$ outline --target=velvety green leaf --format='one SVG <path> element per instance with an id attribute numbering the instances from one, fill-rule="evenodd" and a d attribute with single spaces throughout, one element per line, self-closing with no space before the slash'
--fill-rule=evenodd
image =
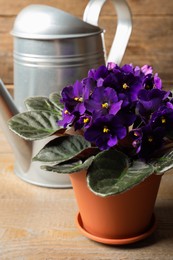
<path id="1" fill-rule="evenodd" d="M 38 140 L 46 137 L 51 135 L 57 131 L 60 127 L 58 127 L 57 122 L 59 120 L 58 116 L 53 115 L 50 111 L 29 111 L 27 112 L 21 113 L 16 115 L 9 120 L 9 128 L 14 132 L 23 138 L 29 140 Z"/>
<path id="2" fill-rule="evenodd" d="M 109 151 L 103 152 L 96 156 L 88 170 L 87 179 L 88 185 L 92 192 L 103 197 L 120 193 L 124 192 L 138 184 L 154 172 L 154 168 L 150 165 L 146 165 L 146 164 L 140 161 L 134 161 L 133 165 L 130 168 L 129 166 L 127 157 L 124 154 L 114 150 L 115 151 Z"/>
<path id="3" fill-rule="evenodd" d="M 47 165 L 43 165 L 42 164 L 41 169 L 48 171 L 49 171 L 55 172 L 63 174 L 68 174 L 81 171 L 87 169 L 89 167 L 93 160 L 94 156 L 89 158 L 86 161 L 82 162 L 81 160 L 73 162 L 69 162 L 69 163 L 66 162 L 62 164 L 58 164 L 53 166 Z"/>
<path id="4" fill-rule="evenodd" d="M 32 159 L 34 160 L 49 163 L 56 163 L 58 164 L 62 162 L 67 161 L 75 157 L 79 154 L 86 149 L 92 145 L 89 142 L 85 140 L 83 136 L 77 135 L 66 135 L 64 136 L 58 137 L 46 144 L 44 148 L 40 150 L 40 152 Z"/>
<path id="5" fill-rule="evenodd" d="M 107 196 L 110 189 L 110 194 L 111 192 L 112 187 L 112 183 L 116 182 L 124 173 L 128 166 L 128 158 L 123 153 L 119 152 L 116 150 L 107 150 L 109 151 L 105 151 L 101 152 L 96 156 L 88 170 L 87 178 L 88 184 L 90 188 L 93 192 L 102 196 Z"/>
<path id="6" fill-rule="evenodd" d="M 171 169 L 172 167 L 173 169 L 173 150 L 170 151 L 160 158 L 155 160 L 156 161 L 152 161 L 152 163 L 155 169 L 156 174 L 162 174 L 167 171 Z"/>
<path id="7" fill-rule="evenodd" d="M 132 165 L 127 170 L 125 174 L 119 180 L 116 184 L 117 188 L 117 193 L 120 193 L 130 189 L 143 181 L 152 174 L 154 173 L 154 168 L 153 166 L 149 164 L 145 164 L 144 162 L 140 161 L 134 161 Z"/>
<path id="8" fill-rule="evenodd" d="M 28 111 L 50 111 L 55 114 L 59 112 L 55 109 L 55 107 L 50 101 L 47 97 L 37 96 L 39 97 L 30 97 L 25 100 L 25 104 Z"/>
<path id="9" fill-rule="evenodd" d="M 61 97 L 61 95 L 57 93 L 51 93 L 49 97 L 50 100 L 54 105 L 56 107 L 61 111 L 63 110 L 64 106 L 60 101 Z"/>

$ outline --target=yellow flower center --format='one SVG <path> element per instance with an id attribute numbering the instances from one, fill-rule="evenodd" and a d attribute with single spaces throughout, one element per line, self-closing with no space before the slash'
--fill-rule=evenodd
<path id="1" fill-rule="evenodd" d="M 134 136 L 138 137 L 139 135 L 137 131 L 135 131 L 134 134 Z"/>
<path id="2" fill-rule="evenodd" d="M 129 88 L 129 87 L 125 82 L 123 85 L 123 89 L 125 89 L 125 90 Z"/>
<path id="3" fill-rule="evenodd" d="M 83 102 L 83 98 L 81 97 L 75 97 L 74 100 L 79 102 Z"/>
<path id="4" fill-rule="evenodd" d="M 106 108 L 106 110 L 109 106 L 107 102 L 106 102 L 102 104 L 102 108 Z"/>
<path id="5" fill-rule="evenodd" d="M 89 122 L 89 118 L 84 118 L 83 120 L 84 124 L 88 123 Z"/>
<path id="6" fill-rule="evenodd" d="M 166 122 L 166 120 L 163 116 L 161 119 L 162 124 L 165 124 Z"/>
<path id="7" fill-rule="evenodd" d="M 145 89 L 148 90 L 152 89 L 151 86 L 147 85 L 146 84 Z M 154 87 L 154 86 L 153 85 L 153 87 Z"/>
<path id="8" fill-rule="evenodd" d="M 111 130 L 109 130 L 108 127 L 104 126 L 103 131 L 103 133 L 107 133 Z"/>
<path id="9" fill-rule="evenodd" d="M 153 137 L 151 136 L 149 136 L 148 139 L 149 142 L 152 142 L 153 141 Z"/>

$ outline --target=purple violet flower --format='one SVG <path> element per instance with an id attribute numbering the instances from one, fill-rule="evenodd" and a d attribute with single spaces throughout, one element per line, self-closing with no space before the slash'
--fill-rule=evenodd
<path id="1" fill-rule="evenodd" d="M 143 81 L 143 85 L 146 90 L 150 90 L 155 88 L 161 90 L 162 88 L 162 82 L 160 78 L 159 79 L 158 74 L 155 74 L 154 76 L 151 74 L 146 74 L 146 76 L 145 76 Z"/>
<path id="2" fill-rule="evenodd" d="M 163 106 L 162 106 L 155 112 L 153 114 L 151 118 L 151 123 L 152 127 L 156 128 L 157 127 L 162 127 L 165 133 L 165 134 L 170 131 L 172 131 L 173 127 L 173 109 L 168 107 L 165 105 Z"/>
<path id="3" fill-rule="evenodd" d="M 111 115 L 106 115 L 108 116 L 103 116 L 99 118 L 97 118 L 89 128 L 87 128 L 84 134 L 85 138 L 92 143 L 95 143 L 97 147 L 101 150 L 106 150 L 114 146 L 118 143 L 118 140 L 123 139 L 126 135 L 127 132 L 125 127 L 120 123 L 119 117 Z"/>
<path id="4" fill-rule="evenodd" d="M 116 93 L 114 89 L 107 87 L 108 88 L 100 87 L 99 88 L 95 88 L 95 89 L 90 99 L 85 102 L 85 104 L 87 111 L 93 114 L 96 118 L 101 116 L 103 115 L 110 114 L 115 115 L 121 108 L 122 100 L 118 102 L 118 98 Z"/>
<path id="5" fill-rule="evenodd" d="M 113 62 L 109 62 L 107 65 L 107 69 L 110 71 L 119 66 Z"/>
<path id="6" fill-rule="evenodd" d="M 142 137 L 140 150 L 138 154 L 139 158 L 144 159 L 142 160 L 147 160 L 151 159 L 151 154 L 152 154 L 160 148 L 161 148 L 163 144 L 164 132 L 162 127 L 158 127 L 154 128 L 149 124 L 141 128 L 142 132 Z"/>
<path id="7" fill-rule="evenodd" d="M 63 89 L 61 102 L 64 103 L 64 109 L 62 115 L 64 118 L 57 123 L 64 127 L 73 126 L 76 130 L 83 129 L 85 138 L 96 146 L 101 150 L 106 150 L 117 145 L 121 139 L 119 149 L 123 148 L 122 143 L 128 140 L 130 145 L 131 150 L 123 151 L 132 157 L 145 160 L 150 159 L 151 154 L 161 147 L 164 142 L 164 137 L 168 138 L 172 138 L 173 134 L 173 99 L 170 91 L 162 91 L 162 82 L 157 73 L 153 75 L 153 67 L 145 65 L 141 68 L 137 66 L 135 67 L 131 64 L 126 64 L 121 67 L 111 61 L 107 66 L 103 65 L 96 69 L 92 69 L 88 72 L 88 76 L 80 81 L 76 81 L 74 84 Z"/>
<path id="8" fill-rule="evenodd" d="M 72 115 L 66 108 L 64 108 L 62 113 L 62 117 L 63 119 L 58 121 L 58 125 L 64 127 L 62 128 L 66 128 L 67 126 L 72 124 L 74 120 L 75 117 L 73 113 Z"/>
<path id="9" fill-rule="evenodd" d="M 138 101 L 139 99 L 137 106 L 137 110 L 138 110 L 140 115 L 149 117 L 148 116 L 155 111 L 162 105 L 164 100 L 168 97 L 169 93 L 168 92 L 157 89 L 145 90 L 147 89 L 143 89 L 139 91 L 138 96 Z"/>
<path id="10" fill-rule="evenodd" d="M 77 121 L 76 121 L 74 125 L 76 131 L 77 130 L 78 130 L 84 127 L 85 128 L 89 128 L 91 126 L 92 122 L 92 116 L 88 115 L 89 114 L 85 114 L 81 116 L 80 117 Z"/>
<path id="11" fill-rule="evenodd" d="M 62 97 L 61 102 L 65 104 L 65 106 L 70 113 L 78 112 L 80 115 L 84 114 L 84 113 L 86 109 L 84 105 L 85 98 L 86 99 L 88 99 L 90 94 L 90 89 L 88 88 L 79 81 L 76 81 L 73 86 L 69 86 L 65 87 L 62 91 Z"/>
<path id="12" fill-rule="evenodd" d="M 126 97 L 126 102 L 128 98 L 128 104 L 137 100 L 137 96 L 139 91 L 142 87 L 142 81 L 143 79 L 140 74 L 139 76 L 136 68 L 136 71 L 135 68 L 131 65 L 124 65 L 122 68 L 115 66 L 112 71 L 109 74 L 104 80 L 103 86 L 106 87 L 112 87 L 117 93 L 117 95 L 122 95 L 123 93 Z"/>
<path id="13" fill-rule="evenodd" d="M 85 78 L 81 81 L 82 83 L 88 91 L 89 92 L 89 96 L 91 96 L 91 95 L 96 87 L 97 87 L 97 83 L 96 80 L 95 80 L 92 78 Z"/>
<path id="14" fill-rule="evenodd" d="M 145 74 L 144 75 L 152 74 L 153 72 L 153 68 L 152 67 L 148 65 L 145 65 L 141 67 L 141 71 Z"/>
<path id="15" fill-rule="evenodd" d="M 132 130 L 131 130 L 129 134 L 130 134 L 130 136 L 132 139 L 132 145 L 135 149 L 137 155 L 139 153 L 141 149 L 142 139 L 143 134 L 141 129 L 134 129 Z"/>
<path id="16" fill-rule="evenodd" d="M 166 104 L 167 108 L 169 108 L 173 109 L 173 100 L 172 97 L 169 101 L 168 99 L 168 102 Z M 172 96 L 172 94 L 170 92 L 171 98 Z"/>
<path id="17" fill-rule="evenodd" d="M 108 70 L 106 66 L 105 65 L 101 65 L 99 68 L 95 69 L 93 69 L 89 70 L 88 75 L 88 77 L 94 78 L 95 80 L 104 79 L 108 74 Z"/>
<path id="18" fill-rule="evenodd" d="M 121 120 L 121 123 L 127 127 L 132 125 L 135 121 L 137 117 L 137 115 L 135 113 L 135 109 L 136 107 L 134 103 L 130 105 L 130 103 L 128 106 L 124 107 L 121 108 L 117 114 Z"/>

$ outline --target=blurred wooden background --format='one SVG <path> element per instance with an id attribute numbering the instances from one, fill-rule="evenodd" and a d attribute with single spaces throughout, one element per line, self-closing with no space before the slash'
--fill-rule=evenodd
<path id="1" fill-rule="evenodd" d="M 133 15 L 133 30 L 122 64 L 128 63 L 132 63 L 135 65 L 140 65 L 149 64 L 153 66 L 155 71 L 157 71 L 163 80 L 165 88 L 172 88 L 173 80 L 173 0 L 127 0 Z M 13 37 L 10 35 L 16 15 L 25 7 L 31 4 L 45 4 L 59 8 L 76 16 L 82 18 L 83 12 L 89 0 L 14 0 L 0 0 L 0 77 L 9 86 L 13 84 Z M 100 21 L 100 26 L 106 29 L 106 43 L 107 51 L 109 51 L 116 26 L 116 16 L 112 5 L 111 0 L 108 0 L 102 11 L 102 15 Z"/>

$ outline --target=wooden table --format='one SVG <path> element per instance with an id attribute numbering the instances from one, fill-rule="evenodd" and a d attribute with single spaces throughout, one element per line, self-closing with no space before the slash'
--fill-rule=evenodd
<path id="1" fill-rule="evenodd" d="M 33 260 L 91 260 L 173 260 L 173 171 L 168 173 L 163 177 L 156 205 L 155 211 L 158 223 L 158 227 L 152 236 L 145 240 L 132 245 L 124 246 L 107 246 L 92 241 L 81 235 L 75 225 L 75 217 L 77 212 L 77 208 L 72 189 L 54 189 L 38 187 L 27 183 L 15 176 L 13 172 L 14 156 L 2 132 L 0 132 L 0 260 Z"/>

